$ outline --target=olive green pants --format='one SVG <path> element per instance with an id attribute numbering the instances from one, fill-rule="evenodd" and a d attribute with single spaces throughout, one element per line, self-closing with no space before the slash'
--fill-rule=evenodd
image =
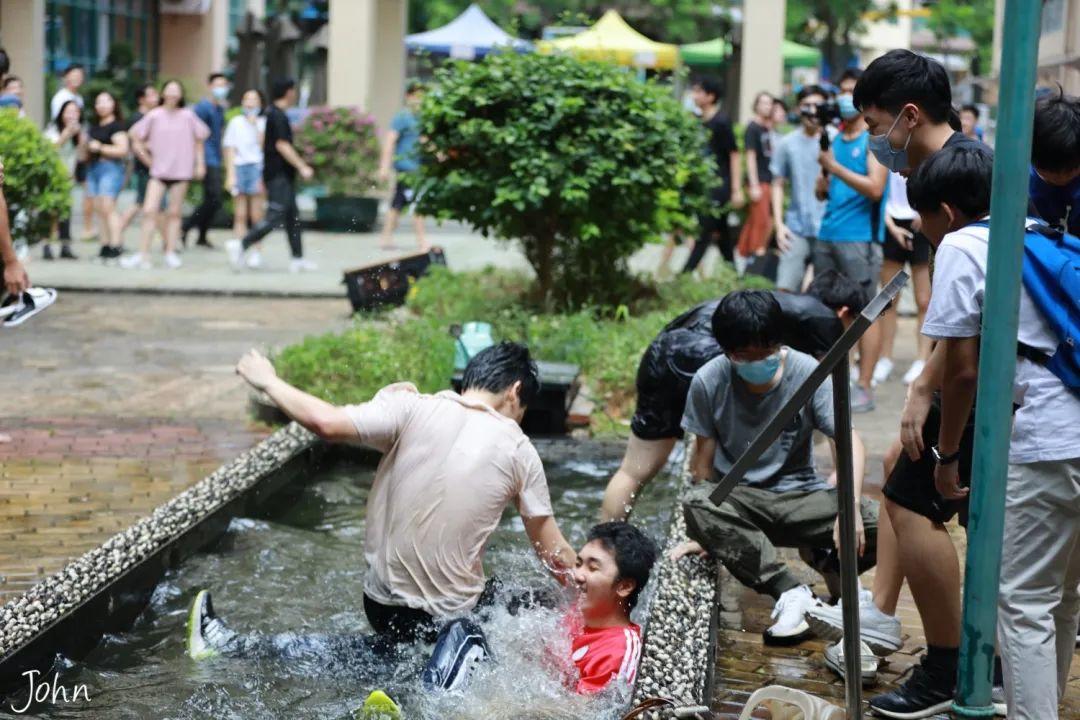
<path id="1" fill-rule="evenodd" d="M 837 494 L 835 489 L 781 493 L 740 485 L 717 507 L 708 497 L 716 485 L 706 482 L 693 487 L 683 505 L 688 536 L 702 545 L 712 558 L 718 560 L 742 583 L 758 592 L 777 598 L 783 593 L 802 584 L 789 569 L 777 551 L 777 547 L 804 548 L 834 548 L 833 533 L 838 510 Z M 873 567 L 876 560 L 876 541 L 879 509 L 877 501 L 861 498 L 861 508 L 866 543 L 865 552 L 859 563 L 859 573 Z"/>

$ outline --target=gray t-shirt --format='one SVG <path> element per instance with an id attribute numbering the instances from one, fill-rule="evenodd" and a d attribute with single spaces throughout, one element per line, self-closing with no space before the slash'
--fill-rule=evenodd
<path id="1" fill-rule="evenodd" d="M 808 136 L 800 127 L 783 137 L 774 151 L 771 163 L 771 168 L 774 178 L 784 178 L 790 183 L 790 201 L 783 221 L 791 231 L 803 237 L 817 237 L 826 204 L 815 197 L 815 183 L 822 170 L 818 161 L 820 150 L 819 136 Z"/>
<path id="2" fill-rule="evenodd" d="M 717 444 L 714 460 L 715 470 L 722 475 L 729 471 L 738 458 L 818 364 L 812 357 L 786 347 L 783 372 L 780 383 L 763 395 L 752 393 L 743 380 L 734 373 L 730 360 L 724 354 L 701 366 L 693 378 L 682 422 L 683 429 L 690 433 L 715 440 Z M 832 380 L 828 378 L 818 389 L 808 404 L 765 452 L 741 482 L 745 485 L 777 492 L 810 491 L 828 488 L 828 484 L 816 472 L 813 455 L 812 432 L 816 428 L 831 439 L 834 435 Z"/>

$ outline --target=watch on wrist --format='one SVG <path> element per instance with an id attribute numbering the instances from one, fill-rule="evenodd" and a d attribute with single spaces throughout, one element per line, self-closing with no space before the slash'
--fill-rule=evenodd
<path id="1" fill-rule="evenodd" d="M 960 456 L 960 450 L 957 451 L 948 455 L 942 454 L 937 446 L 932 446 L 931 451 L 938 465 L 945 466 L 957 462 Z"/>

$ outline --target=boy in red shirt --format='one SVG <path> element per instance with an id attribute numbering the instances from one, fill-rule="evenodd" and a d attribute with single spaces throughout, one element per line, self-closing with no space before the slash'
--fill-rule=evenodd
<path id="1" fill-rule="evenodd" d="M 575 688 L 578 693 L 589 694 L 601 691 L 611 683 L 633 685 L 642 648 L 641 628 L 630 621 L 630 614 L 648 579 L 657 555 L 657 548 L 651 539 L 635 526 L 622 522 L 609 522 L 594 526 L 587 535 L 587 543 L 579 552 L 573 578 L 580 592 L 577 611 L 569 616 L 568 623 L 572 639 L 572 659 L 578 672 Z"/>

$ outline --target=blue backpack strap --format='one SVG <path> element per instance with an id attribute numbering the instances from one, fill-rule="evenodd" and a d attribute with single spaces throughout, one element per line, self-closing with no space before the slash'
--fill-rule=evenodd
<path id="1" fill-rule="evenodd" d="M 1080 238 L 1043 225 L 1029 227 L 1025 237 L 1023 276 L 1024 287 L 1058 340 L 1058 347 L 1045 363 L 1046 367 L 1074 392 L 1080 393 Z"/>

